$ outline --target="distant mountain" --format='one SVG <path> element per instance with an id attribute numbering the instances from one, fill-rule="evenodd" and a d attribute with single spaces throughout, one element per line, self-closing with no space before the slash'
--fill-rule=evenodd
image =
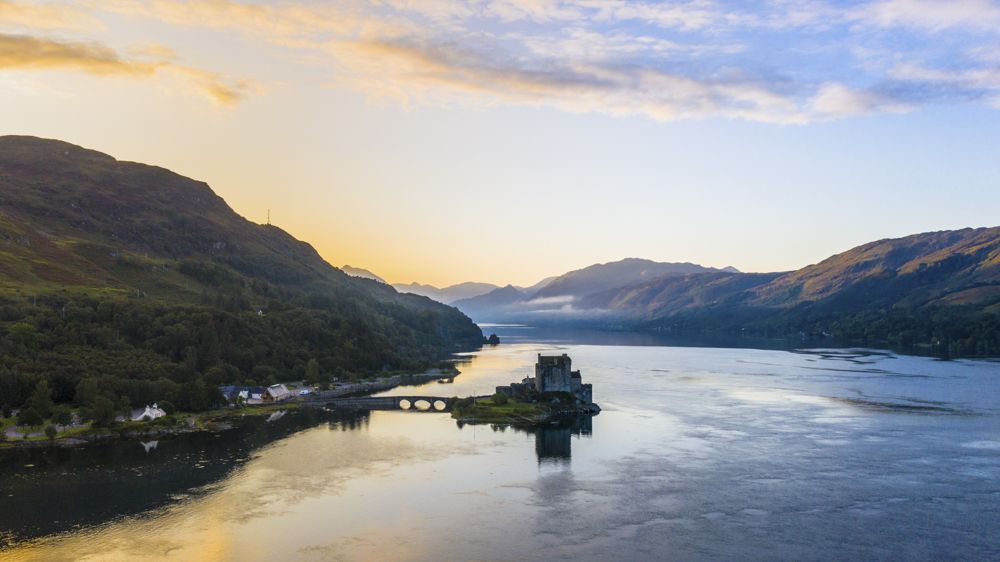
<path id="1" fill-rule="evenodd" d="M 401 293 L 410 293 L 427 297 L 442 303 L 451 304 L 458 300 L 474 297 L 488 293 L 500 287 L 489 283 L 467 282 L 440 288 L 430 285 L 420 284 L 415 282 L 408 284 L 396 284 L 392 286 Z"/>
<path id="2" fill-rule="evenodd" d="M 384 279 L 366 269 L 353 267 L 349 265 L 343 265 L 340 269 L 345 273 L 353 277 L 365 278 L 377 281 L 381 283 L 387 283 Z"/>
<path id="3" fill-rule="evenodd" d="M 453 301 L 453 305 L 479 321 L 579 324 L 613 326 L 617 329 L 703 331 L 829 337 L 841 342 L 908 347 L 923 346 L 960 354 L 1000 354 L 1000 227 L 926 233 L 865 244 L 796 271 L 772 273 L 742 273 L 731 267 L 716 269 L 688 263 L 662 263 L 633 258 L 588 267 L 548 279 L 533 288 L 502 287 L 477 297 Z"/>
<path id="4" fill-rule="evenodd" d="M 529 296 L 527 292 L 511 285 L 495 289 L 483 295 L 459 300 L 452 303 L 455 307 L 471 316 L 482 317 L 487 317 L 495 312 L 504 310 L 508 307 L 516 305 L 522 302 Z"/>
<path id="5" fill-rule="evenodd" d="M 669 317 L 686 310 L 706 310 L 715 307 L 739 307 L 773 311 L 830 309 L 842 312 L 870 309 L 874 307 L 907 308 L 959 305 L 979 306 L 1000 301 L 1000 227 L 919 234 L 898 239 L 883 240 L 863 245 L 796 271 L 778 274 L 749 274 L 721 272 L 660 279 L 592 295 L 578 303 L 580 307 L 632 312 L 640 317 L 654 319 Z"/>
<path id="6" fill-rule="evenodd" d="M 347 275 L 324 261 L 310 245 L 273 226 L 253 224 L 237 214 L 205 184 L 153 166 L 119 161 L 110 156 L 59 141 L 30 137 L 0 136 L 0 343 L 0 402 L 15 406 L 42 376 L 48 380 L 57 401 L 70 400 L 82 378 L 100 378 L 100 387 L 137 405 L 158 399 L 206 396 L 204 388 L 227 382 L 301 379 L 310 360 L 318 361 L 319 376 L 349 378 L 390 369 L 421 368 L 447 352 L 473 347 L 482 341 L 481 330 L 457 310 L 422 297 L 400 294 L 386 284 Z M 188 394 L 177 389 L 198 383 Z"/>
<path id="7" fill-rule="evenodd" d="M 580 297 L 606 290 L 640 283 L 668 276 L 674 276 L 712 272 L 720 270 L 689 263 L 662 263 L 644 259 L 628 258 L 619 261 L 594 265 L 559 276 L 551 280 L 533 294 L 533 298 L 548 298 L 566 296 Z"/>
<path id="8" fill-rule="evenodd" d="M 793 272 L 762 274 L 716 272 L 664 278 L 590 295 L 574 303 L 582 318 L 612 319 L 646 329 L 734 331 L 775 334 L 827 335 L 843 342 L 890 344 L 901 347 L 928 346 L 957 354 L 1000 354 L 1000 227 L 926 233 L 868 243 Z"/>
<path id="9" fill-rule="evenodd" d="M 771 282 L 782 275 L 781 273 L 735 273 L 724 271 L 664 277 L 649 282 L 587 295 L 576 303 L 578 310 L 594 312 L 601 311 L 607 316 L 623 318 L 638 321 L 646 321 L 669 316 L 686 311 L 702 310 L 727 305 L 743 293 Z"/>
<path id="10" fill-rule="evenodd" d="M 876 303 L 888 306 L 922 306 L 942 304 L 977 304 L 1000 298 L 1000 227 L 926 233 L 868 243 L 781 277 L 754 292 L 750 302 L 770 306 L 793 306 L 806 302 L 817 303 L 835 301 L 840 306 L 870 306 Z"/>
<path id="11" fill-rule="evenodd" d="M 536 293 L 553 281 L 555 280 L 560 276 L 550 276 L 529 287 L 519 288 L 526 293 L 532 295 Z"/>
<path id="12" fill-rule="evenodd" d="M 723 271 L 688 263 L 664 263 L 634 258 L 628 258 L 620 261 L 594 265 L 545 279 L 530 288 L 520 288 L 509 285 L 472 298 L 456 300 L 452 304 L 474 318 L 485 320 L 515 320 L 519 321 L 544 320 L 565 320 L 578 318 L 582 314 L 590 314 L 578 308 L 577 302 L 602 292 L 663 278 Z"/>

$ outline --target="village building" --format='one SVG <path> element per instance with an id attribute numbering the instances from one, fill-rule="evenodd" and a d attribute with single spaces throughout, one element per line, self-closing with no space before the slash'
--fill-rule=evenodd
<path id="1" fill-rule="evenodd" d="M 262 404 L 265 400 L 264 396 L 268 394 L 268 389 L 264 387 L 232 386 L 221 386 L 219 389 L 224 398 L 231 404 Z"/>
<path id="2" fill-rule="evenodd" d="M 284 384 L 276 384 L 268 387 L 262 398 L 264 402 L 274 402 L 286 400 L 292 398 L 293 395 Z"/>
<path id="3" fill-rule="evenodd" d="M 133 410 L 130 417 L 131 421 L 142 421 L 144 420 L 149 421 L 166 416 L 166 412 L 155 403 L 151 406 L 147 405 L 143 408 Z"/>

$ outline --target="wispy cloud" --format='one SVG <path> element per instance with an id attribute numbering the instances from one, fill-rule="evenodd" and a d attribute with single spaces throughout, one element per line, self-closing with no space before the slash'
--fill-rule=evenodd
<path id="1" fill-rule="evenodd" d="M 7 27 L 13 27 L 33 29 L 72 29 L 76 30 L 91 29 L 99 29 L 103 27 L 97 18 L 87 10 L 73 5 L 55 3 L 37 4 L 32 4 L 10 0 L 0 0 L 0 25 Z"/>
<path id="2" fill-rule="evenodd" d="M 890 75 L 902 82 L 921 89 L 925 95 L 949 99 L 963 98 L 970 100 L 985 100 L 995 107 L 1000 108 L 1000 65 L 987 67 L 938 69 L 925 67 L 915 64 L 907 63 L 898 65 L 890 71 Z"/>
<path id="3" fill-rule="evenodd" d="M 96 43 L 82 43 L 64 42 L 24 35 L 0 34 L 0 68 L 7 69 L 74 69 L 100 75 L 112 74 L 151 75 L 156 72 L 156 65 L 151 63 L 131 62 L 121 59 L 115 51 Z"/>
<path id="4" fill-rule="evenodd" d="M 724 0 L 623 1 L 585 0 L 402 0 L 264 3 L 239 0 L 78 0 L 68 8 L 156 21 L 173 27 L 215 29 L 220 46 L 233 34 L 271 44 L 277 49 L 305 51 L 336 69 L 335 82 L 373 95 L 394 97 L 408 104 L 516 104 L 552 107 L 567 111 L 646 116 L 658 120 L 718 117 L 777 123 L 803 123 L 876 113 L 911 111 L 929 103 L 964 103 L 978 99 L 964 86 L 991 69 L 986 57 L 955 57 L 981 48 L 971 36 L 1000 36 L 1000 3 L 990 0 L 876 0 L 845 3 L 820 0 L 767 0 L 753 3 Z M 70 50 L 88 61 L 71 63 L 89 72 L 185 74 L 191 83 L 223 103 L 234 103 L 252 86 L 249 82 L 225 80 L 213 73 L 174 65 L 172 56 L 150 52 L 125 60 L 95 44 L 73 43 Z M 959 78 L 949 81 L 905 76 L 892 68 L 901 53 L 932 70 L 946 71 Z M 21 21 L 45 20 L 43 6 L 15 11 Z M 10 0 L 0 0 L 0 9 L 15 13 Z M 926 94 L 931 82 L 942 86 L 934 97 Z M 979 99 L 992 100 L 987 86 Z M 61 57 L 68 66 L 73 57 Z"/>
<path id="5" fill-rule="evenodd" d="M 180 77 L 196 86 L 199 91 L 221 104 L 233 104 L 240 100 L 252 85 L 245 81 L 229 81 L 218 75 L 206 71 L 173 64 L 165 61 L 146 61 L 125 59 L 112 49 L 99 43 L 69 42 L 40 37 L 0 33 L 0 70 L 76 70 L 99 76 L 114 75 L 137 77 L 149 77 L 159 74 L 169 74 Z"/>
<path id="6" fill-rule="evenodd" d="M 498 101 L 532 105 L 550 105 L 574 112 L 602 111 L 614 115 L 643 114 L 658 120 L 667 120 L 718 115 L 774 122 L 796 122 L 804 119 L 793 97 L 750 76 L 734 75 L 699 79 L 651 67 L 593 62 L 564 62 L 557 60 L 532 60 L 525 63 L 447 44 L 430 44 L 405 40 L 388 41 L 356 41 L 333 44 L 330 50 L 343 62 L 352 66 L 357 81 L 371 91 L 394 92 L 411 100 L 425 100 L 443 92 L 459 92 L 479 101 Z"/>
<path id="7" fill-rule="evenodd" d="M 814 117 L 821 118 L 834 119 L 846 116 L 890 112 L 905 112 L 913 109 L 913 104 L 902 98 L 887 93 L 870 90 L 854 90 L 841 84 L 832 83 L 821 86 L 811 101 L 811 113 Z"/>
<path id="8" fill-rule="evenodd" d="M 936 32 L 954 28 L 978 30 L 994 33 L 1000 32 L 1000 4 L 991 0 L 883 0 L 864 5 L 857 12 L 861 21 L 884 27 L 913 27 Z"/>

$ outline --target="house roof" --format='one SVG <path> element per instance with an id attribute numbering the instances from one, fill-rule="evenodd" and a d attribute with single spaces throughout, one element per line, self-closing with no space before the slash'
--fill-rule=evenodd
<path id="1" fill-rule="evenodd" d="M 146 416 L 153 417 L 163 416 L 167 414 L 165 411 L 154 404 L 153 406 L 147 405 L 143 408 L 137 409 L 133 409 L 131 413 L 131 419 L 134 420 L 141 419 Z"/>
<path id="2" fill-rule="evenodd" d="M 268 387 L 267 391 L 270 395 L 275 397 L 288 395 L 290 392 L 284 384 L 277 384 Z"/>

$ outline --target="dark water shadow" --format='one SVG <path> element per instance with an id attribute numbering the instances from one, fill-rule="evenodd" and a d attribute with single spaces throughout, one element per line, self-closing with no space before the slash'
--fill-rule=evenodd
<path id="1" fill-rule="evenodd" d="M 586 415 L 579 416 L 569 416 L 544 425 L 531 427 L 496 425 L 491 425 L 493 431 L 500 432 L 513 431 L 517 433 L 525 433 L 534 437 L 536 458 L 539 464 L 547 463 L 568 464 L 572 457 L 572 444 L 573 438 L 590 438 L 593 434 L 593 423 L 594 416 Z"/>
<path id="2" fill-rule="evenodd" d="M 261 416 L 248 416 L 235 422 L 232 428 L 221 432 L 202 432 L 150 440 L 131 440 L 100 443 L 74 448 L 21 448 L 0 450 L 0 549 L 25 540 L 92 526 L 158 509 L 189 495 L 196 495 L 225 478 L 252 458 L 254 452 L 277 440 L 324 423 L 347 430 L 368 424 L 368 412 L 332 413 L 317 409 L 303 409 L 270 421 Z"/>

